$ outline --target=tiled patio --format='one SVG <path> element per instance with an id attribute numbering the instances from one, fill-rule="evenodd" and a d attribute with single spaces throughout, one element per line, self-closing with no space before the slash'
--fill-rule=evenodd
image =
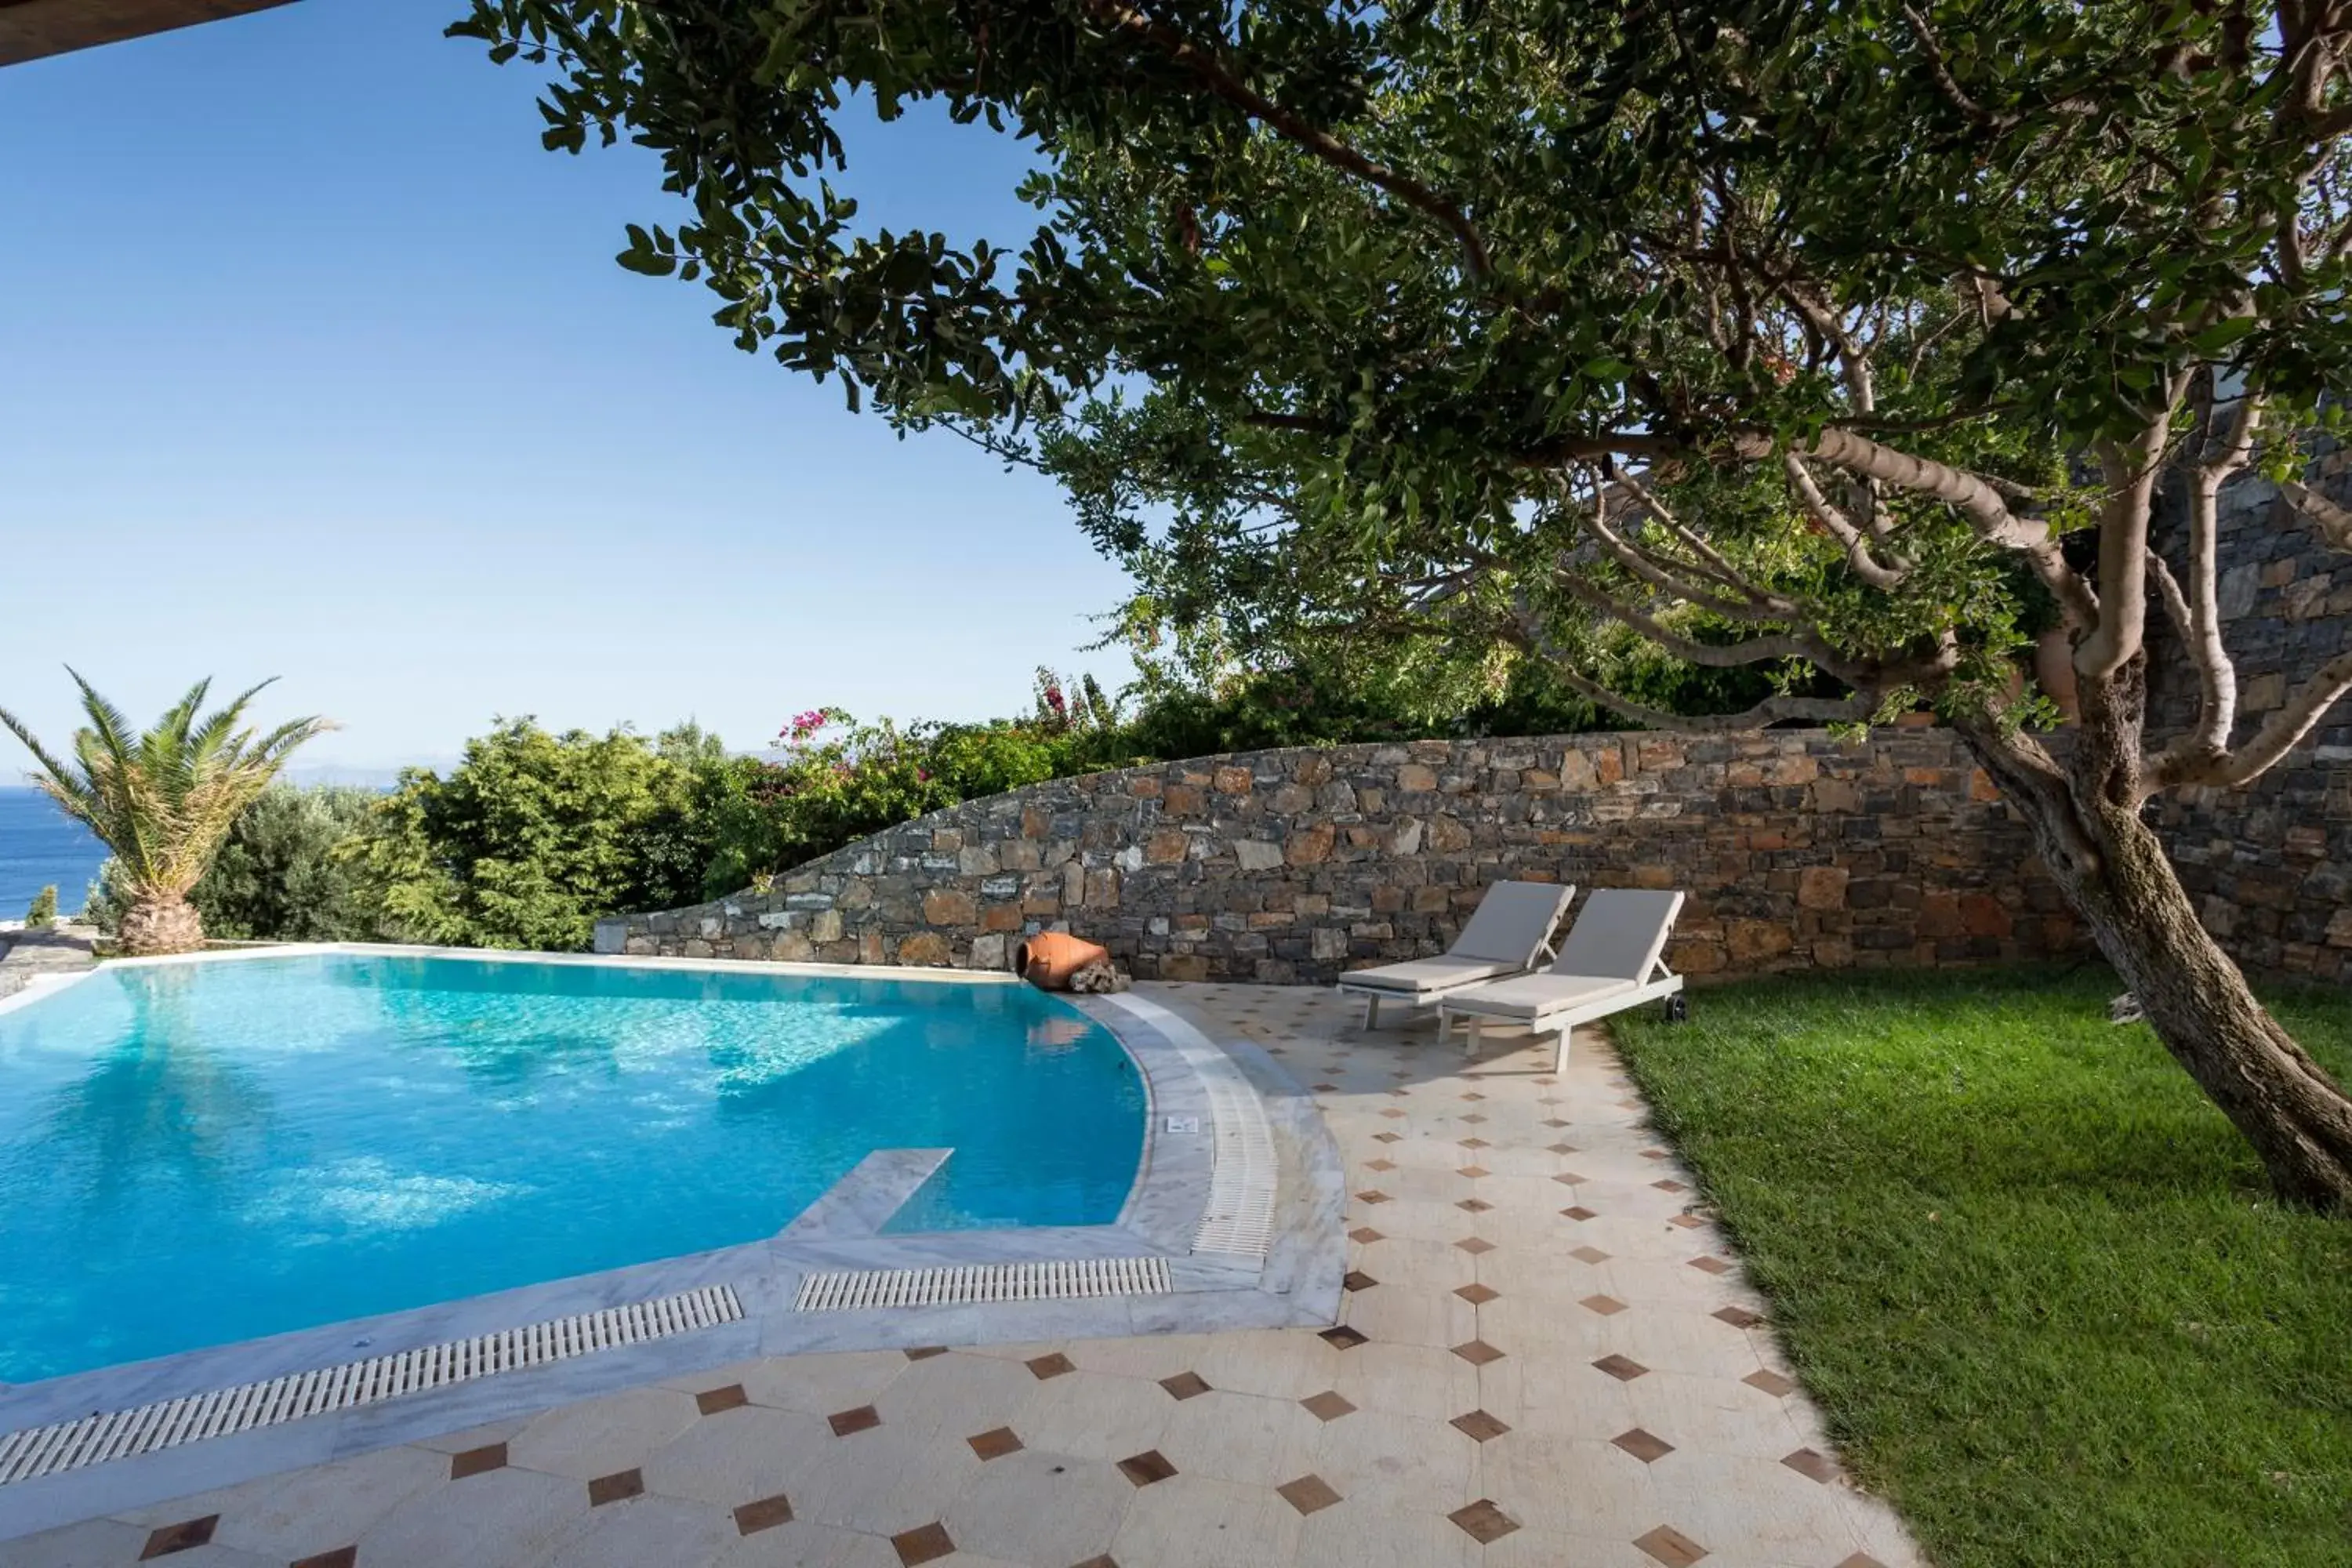
<path id="1" fill-rule="evenodd" d="M 1331 1329 L 804 1356 L 753 1362 L 0 1544 L 11 1568 L 131 1563 L 429 1568 L 950 1563 L 1142 1568 L 1439 1568 L 1443 1566 L 1901 1568 L 1921 1561 L 1889 1510 L 1845 1483 L 1811 1406 L 1785 1373 L 1760 1310 L 1673 1157 L 1644 1133 L 1642 1107 L 1600 1034 L 1582 1034 L 1567 1072 L 1554 1076 L 1549 1050 L 1498 1038 L 1474 1066 L 1422 1026 L 1363 1037 L 1358 1006 L 1305 989 L 1164 984 L 1138 988 L 1219 1037 L 1257 1040 L 1313 1090 L 1349 1163 L 1350 1247 L 1343 1325 Z"/>

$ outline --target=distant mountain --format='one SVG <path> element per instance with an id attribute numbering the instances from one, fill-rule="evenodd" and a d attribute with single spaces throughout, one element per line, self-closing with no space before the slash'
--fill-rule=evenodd
<path id="1" fill-rule="evenodd" d="M 387 791 L 396 785 L 403 768 L 413 766 L 427 768 L 445 774 L 461 760 L 455 756 L 422 757 L 409 763 L 379 765 L 321 763 L 298 763 L 288 766 L 279 776 L 286 782 L 300 786 L 347 785 Z"/>

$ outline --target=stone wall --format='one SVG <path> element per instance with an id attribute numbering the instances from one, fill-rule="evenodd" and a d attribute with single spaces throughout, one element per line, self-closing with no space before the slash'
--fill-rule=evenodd
<path id="1" fill-rule="evenodd" d="M 2076 931 L 2054 888 L 2035 873 L 2030 840 L 1948 731 L 1897 729 L 1853 747 L 1815 731 L 1701 739 L 1644 734 L 1297 749 L 1201 759 L 1048 783 L 930 815 L 792 871 L 771 889 L 693 908 L 599 922 L 598 952 L 1003 968 L 1022 934 L 1065 928 L 1105 943 L 1139 977 L 1327 983 L 1346 968 L 1442 950 L 1489 882 L 1506 878 L 1686 889 L 1691 895 L 1668 958 L 1693 975 L 1820 966 L 1933 964 L 2045 954 L 2073 948 Z"/>
<path id="2" fill-rule="evenodd" d="M 2296 752 L 2249 791 L 2187 790 L 2159 797 L 2155 817 L 2208 927 L 2242 963 L 2256 970 L 2352 983 L 2352 703 L 2340 702 Z M 2281 704 L 2296 682 L 2352 645 L 2352 558 L 2330 551 L 2265 479 L 2246 477 L 2225 491 L 2220 540 L 2221 613 L 2241 681 L 2241 742 Z M 2158 616 L 2151 616 L 2151 731 L 2161 737 L 2190 723 L 2199 701 L 2195 671 Z M 2340 502 L 2352 502 L 2352 450 L 2322 456 L 2306 481 Z M 2178 514 L 2163 538 L 2173 561 L 2186 559 Z"/>

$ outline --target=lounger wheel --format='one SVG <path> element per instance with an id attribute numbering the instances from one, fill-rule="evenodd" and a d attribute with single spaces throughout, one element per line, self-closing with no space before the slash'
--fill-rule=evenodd
<path id="1" fill-rule="evenodd" d="M 1665 998 L 1663 1005 L 1664 1019 L 1671 1024 L 1681 1024 L 1686 1022 L 1688 1015 L 1686 996 L 1678 993 Z"/>

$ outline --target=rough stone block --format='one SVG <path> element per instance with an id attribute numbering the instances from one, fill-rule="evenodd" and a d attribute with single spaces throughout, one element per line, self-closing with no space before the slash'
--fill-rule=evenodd
<path id="1" fill-rule="evenodd" d="M 897 963 L 911 966 L 947 967 L 952 964 L 952 948 L 947 937 L 938 932 L 917 932 L 901 939 L 897 951 Z"/>
<path id="2" fill-rule="evenodd" d="M 1844 909 L 1851 873 L 1841 866 L 1807 867 L 1800 875 L 1796 899 L 1800 908 L 1813 910 L 1832 910 Z"/>
<path id="3" fill-rule="evenodd" d="M 1328 859 L 1334 847 L 1336 833 L 1333 825 L 1327 822 L 1310 825 L 1291 833 L 1283 846 L 1283 858 L 1286 863 L 1294 867 L 1318 865 Z"/>
<path id="4" fill-rule="evenodd" d="M 1284 863 L 1284 852 L 1282 845 L 1258 839 L 1242 838 L 1232 841 L 1239 869 L 1245 873 L 1255 873 L 1274 870 Z"/>

